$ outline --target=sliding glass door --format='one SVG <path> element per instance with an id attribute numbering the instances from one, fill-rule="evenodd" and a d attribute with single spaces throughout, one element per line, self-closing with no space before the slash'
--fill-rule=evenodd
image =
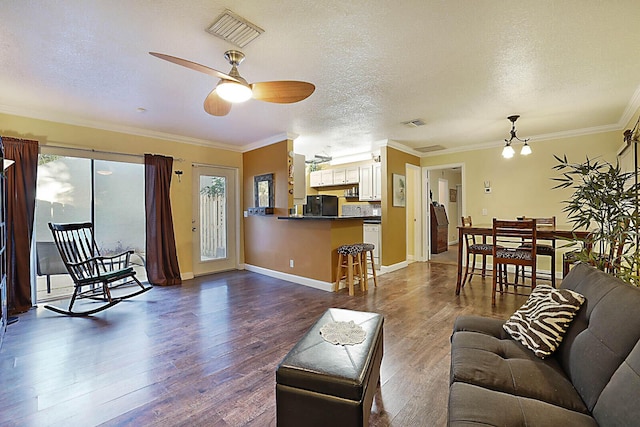
<path id="1" fill-rule="evenodd" d="M 70 295 L 73 289 L 73 283 L 62 267 L 47 223 L 93 222 L 97 243 L 103 255 L 119 253 L 125 250 L 133 250 L 136 254 L 132 257 L 139 279 L 146 280 L 144 265 L 145 253 L 144 168 L 142 164 L 45 154 L 39 157 L 34 244 L 36 271 L 36 302 Z"/>

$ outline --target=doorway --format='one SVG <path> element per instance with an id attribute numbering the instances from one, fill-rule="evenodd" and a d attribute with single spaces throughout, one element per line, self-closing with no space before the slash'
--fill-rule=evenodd
<path id="1" fill-rule="evenodd" d="M 193 208 L 192 231 L 194 235 L 193 242 L 193 272 L 195 276 L 208 274 L 237 268 L 236 211 L 236 180 L 237 171 L 234 169 L 208 166 L 194 165 L 193 190 L 193 196 L 194 204 Z"/>
<path id="2" fill-rule="evenodd" d="M 463 163 L 457 164 L 450 164 L 435 166 L 431 166 L 423 168 L 423 183 L 427 196 L 427 203 L 424 210 L 426 251 L 427 259 L 432 260 L 435 258 L 445 258 L 456 253 L 457 249 L 457 227 L 461 216 L 464 215 L 465 208 L 464 204 L 465 198 L 465 172 Z M 435 255 L 431 254 L 431 213 L 430 204 L 435 202 L 444 206 L 448 221 L 448 242 L 450 245 L 446 253 Z"/>

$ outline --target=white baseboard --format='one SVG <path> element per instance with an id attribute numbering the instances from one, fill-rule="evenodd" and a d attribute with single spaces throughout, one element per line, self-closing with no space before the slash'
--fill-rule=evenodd
<path id="1" fill-rule="evenodd" d="M 384 266 L 383 264 L 380 268 L 380 274 L 383 274 L 392 272 L 400 269 L 405 268 L 408 266 L 408 262 L 406 260 L 389 266 Z"/>
<path id="2" fill-rule="evenodd" d="M 333 288 L 333 283 L 321 281 L 304 277 L 268 269 L 248 264 L 244 264 L 244 269 L 249 271 L 287 281 L 299 284 L 313 288 L 329 292 L 332 292 Z"/>
<path id="3" fill-rule="evenodd" d="M 186 273 L 181 273 L 181 280 L 190 280 L 195 278 L 193 277 L 195 277 L 193 272 L 184 272 Z"/>

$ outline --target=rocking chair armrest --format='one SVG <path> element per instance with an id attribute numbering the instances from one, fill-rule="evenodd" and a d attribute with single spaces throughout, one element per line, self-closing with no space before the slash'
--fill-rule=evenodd
<path id="1" fill-rule="evenodd" d="M 95 258 L 97 259 L 101 259 L 107 261 L 112 260 L 118 258 L 126 257 L 127 258 L 132 254 L 135 252 L 133 250 L 129 250 L 119 254 L 108 256 L 100 256 Z"/>
<path id="2" fill-rule="evenodd" d="M 102 257 L 94 257 L 83 261 L 77 262 L 66 262 L 65 264 L 69 267 L 77 267 L 98 262 Z"/>

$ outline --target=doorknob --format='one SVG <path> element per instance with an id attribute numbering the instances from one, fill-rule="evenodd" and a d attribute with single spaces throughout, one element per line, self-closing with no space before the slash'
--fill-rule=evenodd
<path id="1" fill-rule="evenodd" d="M 192 227 L 192 232 L 195 232 L 196 231 L 196 227 Z"/>

